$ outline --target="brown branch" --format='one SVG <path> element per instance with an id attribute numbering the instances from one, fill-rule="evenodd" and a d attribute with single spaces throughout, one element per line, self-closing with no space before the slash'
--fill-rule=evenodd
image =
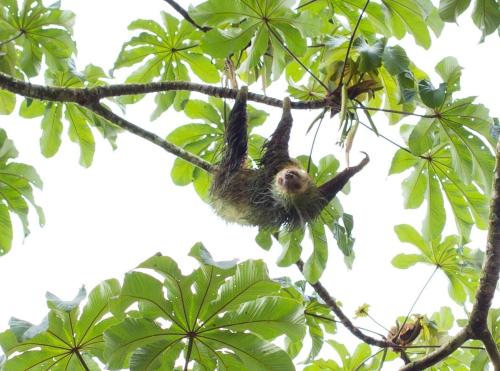
<path id="1" fill-rule="evenodd" d="M 355 336 L 366 343 L 370 345 L 377 346 L 382 348 L 397 347 L 397 345 L 389 341 L 376 339 L 363 333 L 359 328 L 355 326 L 343 312 L 334 299 L 330 295 L 324 286 L 319 282 L 313 283 L 308 283 L 313 287 L 316 292 L 330 308 L 338 318 L 343 325 Z M 303 274 L 304 263 L 300 258 L 296 263 L 296 265 Z"/>
<path id="2" fill-rule="evenodd" d="M 106 98 L 120 96 L 163 92 L 168 91 L 192 91 L 215 97 L 235 99 L 238 90 L 182 81 L 177 81 L 157 82 L 142 84 L 120 84 L 96 87 L 92 88 L 73 88 L 53 87 L 28 83 L 11 77 L 0 72 L 0 88 L 23 96 L 41 100 L 78 103 L 84 105 Z M 330 100 L 325 99 L 316 101 L 302 101 L 292 102 L 291 106 L 295 109 L 316 109 L 337 105 Z M 276 107 L 282 107 L 283 101 L 279 99 L 265 96 L 260 94 L 248 93 L 248 100 Z"/>
<path id="3" fill-rule="evenodd" d="M 399 371 L 416 371 L 423 370 L 439 362 L 451 354 L 456 350 L 466 341 L 470 339 L 470 335 L 467 328 L 461 329 L 461 331 L 435 351 L 424 357 L 418 360 L 405 365 Z"/>
<path id="4" fill-rule="evenodd" d="M 88 109 L 116 125 L 158 146 L 180 158 L 210 173 L 214 171 L 215 166 L 195 155 L 165 140 L 153 133 L 149 132 L 117 115 L 99 103 L 85 105 Z"/>
<path id="5" fill-rule="evenodd" d="M 201 26 L 194 21 L 189 15 L 187 11 L 179 5 L 176 1 L 172 0 L 165 0 L 168 4 L 174 8 L 183 18 L 197 28 L 204 32 L 208 32 L 212 28 L 208 26 Z"/>
<path id="6" fill-rule="evenodd" d="M 498 347 L 491 333 L 488 329 L 487 331 L 483 332 L 483 335 L 480 340 L 482 341 L 485 346 L 485 348 L 491 361 L 495 371 L 499 371 L 500 369 L 500 357 Z"/>
<path id="7" fill-rule="evenodd" d="M 497 145 L 496 162 L 497 163 L 494 175 L 493 193 L 490 210 L 490 217 L 486 250 L 486 257 L 478 290 L 476 294 L 475 304 L 472 309 L 470 317 L 470 328 L 475 338 L 480 338 L 482 333 L 486 328 L 486 322 L 487 314 L 491 305 L 499 277 L 500 269 L 500 140 Z"/>

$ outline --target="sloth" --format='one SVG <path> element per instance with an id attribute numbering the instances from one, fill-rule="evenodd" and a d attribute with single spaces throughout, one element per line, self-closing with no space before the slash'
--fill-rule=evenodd
<path id="1" fill-rule="evenodd" d="M 323 209 L 347 183 L 351 177 L 360 171 L 370 161 L 367 155 L 358 165 L 346 168 L 331 179 L 320 186 L 315 185 L 308 173 L 294 160 L 289 157 L 288 144 L 293 120 L 291 114 L 291 103 L 288 97 L 284 99 L 282 117 L 275 131 L 262 147 L 263 155 L 256 169 L 247 167 L 247 117 L 246 106 L 248 89 L 245 85 L 238 93 L 225 130 L 225 148 L 220 163 L 215 171 L 210 191 L 210 202 L 216 213 L 227 221 L 245 225 L 251 225 L 274 230 L 284 227 L 291 231 L 318 217 Z"/>

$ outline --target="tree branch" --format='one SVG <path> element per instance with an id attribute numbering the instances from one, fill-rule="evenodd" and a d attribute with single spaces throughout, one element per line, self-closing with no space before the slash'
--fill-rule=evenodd
<path id="1" fill-rule="evenodd" d="M 324 286 L 319 282 L 313 284 L 309 283 L 313 288 L 316 292 L 331 309 L 339 319 L 342 324 L 355 336 L 366 343 L 371 345 L 380 347 L 382 348 L 397 347 L 397 345 L 389 341 L 376 339 L 363 333 L 360 329 L 355 326 L 343 312 L 334 299 L 330 295 Z M 296 264 L 302 274 L 303 272 L 304 263 L 300 258 L 296 263 Z"/>
<path id="2" fill-rule="evenodd" d="M 171 6 L 187 21 L 197 28 L 204 32 L 207 32 L 213 28 L 206 26 L 201 26 L 194 21 L 189 15 L 187 11 L 179 5 L 176 1 L 172 0 L 163 0 L 166 2 Z"/>
<path id="3" fill-rule="evenodd" d="M 84 106 L 93 112 L 106 119 L 116 125 L 158 146 L 180 158 L 210 173 L 215 170 L 215 166 L 195 155 L 165 140 L 153 133 L 149 132 L 117 115 L 110 110 L 99 103 L 95 103 Z"/>
<path id="4" fill-rule="evenodd" d="M 119 84 L 89 88 L 74 88 L 52 87 L 41 85 L 28 83 L 11 77 L 0 72 L 0 88 L 27 97 L 42 100 L 65 102 L 72 102 L 84 105 L 106 98 L 120 96 L 163 92 L 168 91 L 192 91 L 215 97 L 235 99 L 238 90 L 182 81 L 177 81 L 157 82 L 142 84 Z M 323 99 L 316 101 L 302 101 L 292 102 L 291 106 L 295 109 L 316 109 L 335 106 L 338 104 L 330 99 Z M 283 104 L 282 100 L 254 93 L 248 93 L 248 100 L 264 104 L 281 108 Z"/>
<path id="5" fill-rule="evenodd" d="M 495 341 L 495 340 L 492 336 L 491 332 L 487 329 L 483 334 L 483 335 L 480 340 L 482 341 L 485 346 L 485 348 L 491 361 L 495 371 L 499 371 L 500 369 L 500 356 L 498 348 L 498 346 Z"/>
<path id="6" fill-rule="evenodd" d="M 461 329 L 461 331 L 435 351 L 424 357 L 418 360 L 405 365 L 399 371 L 418 371 L 423 370 L 437 363 L 445 358 L 451 354 L 457 349 L 466 341 L 470 338 L 470 335 L 467 328 Z"/>

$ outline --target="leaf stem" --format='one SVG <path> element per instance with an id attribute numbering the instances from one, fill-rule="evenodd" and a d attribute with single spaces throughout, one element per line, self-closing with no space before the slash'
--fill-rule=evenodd
<path id="1" fill-rule="evenodd" d="M 83 368 L 86 370 L 84 371 L 90 371 L 89 367 L 88 366 L 82 356 L 79 351 L 80 350 L 76 348 L 75 350 L 74 348 L 74 352 Z"/>
<path id="2" fill-rule="evenodd" d="M 194 21 L 185 9 L 180 6 L 176 1 L 172 0 L 163 0 L 166 2 L 180 14 L 184 19 L 203 32 L 207 32 L 212 29 L 210 28 L 212 27 L 205 26 L 201 26 Z"/>
<path id="3" fill-rule="evenodd" d="M 424 285 L 417 296 L 412 305 L 405 318 L 405 319 L 399 328 L 399 329 L 395 337 L 396 340 L 399 336 L 403 328 L 407 322 L 415 306 L 419 300 L 421 296 L 439 268 L 437 265 L 431 274 L 428 278 Z"/>
<path id="4" fill-rule="evenodd" d="M 411 150 L 395 142 L 382 134 L 378 133 L 377 133 L 379 137 L 380 137 L 385 140 L 401 149 L 417 157 L 421 157 L 420 156 L 414 155 L 411 151 Z M 358 122 L 364 127 L 374 132 L 376 131 L 371 127 L 372 126 L 366 124 L 361 121 Z"/>
<path id="5" fill-rule="evenodd" d="M 22 36 L 25 32 L 24 31 L 20 31 L 20 32 L 8 39 L 4 41 L 0 41 L 0 47 L 1 47 L 17 39 Z"/>
<path id="6" fill-rule="evenodd" d="M 406 116 L 413 116 L 425 118 L 436 118 L 439 116 L 436 114 L 429 115 L 425 114 L 419 114 L 411 112 L 388 109 L 371 107 L 370 107 L 363 105 L 359 100 L 355 99 L 352 99 L 360 106 L 354 106 L 353 108 L 357 109 L 361 109 L 365 110 L 382 112 L 398 114 Z"/>
<path id="7" fill-rule="evenodd" d="M 276 33 L 268 24 L 267 28 L 269 31 L 283 48 L 307 73 L 323 87 L 326 91 L 327 92 L 329 92 L 329 89 L 327 85 L 322 81 L 294 54 L 285 44 Z"/>
<path id="8" fill-rule="evenodd" d="M 185 362 L 184 371 L 188 371 L 188 366 L 190 361 L 193 344 L 194 334 L 188 334 L 189 339 L 188 341 L 188 345 Z"/>
<path id="9" fill-rule="evenodd" d="M 344 62 L 340 76 L 340 81 L 338 87 L 342 87 L 343 79 L 347 63 L 354 39 L 355 35 L 360 24 L 361 20 L 368 5 L 370 1 L 371 0 L 367 0 L 358 18 L 354 29 L 351 35 L 345 57 Z"/>

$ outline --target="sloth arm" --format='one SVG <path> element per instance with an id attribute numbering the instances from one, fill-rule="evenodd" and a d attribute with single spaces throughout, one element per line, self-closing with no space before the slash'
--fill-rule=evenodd
<path id="1" fill-rule="evenodd" d="M 320 193 L 327 202 L 330 202 L 342 188 L 346 185 L 350 178 L 363 169 L 365 165 L 369 162 L 369 156 L 365 153 L 365 157 L 358 165 L 346 168 L 331 179 L 322 185 L 318 187 Z"/>
<path id="2" fill-rule="evenodd" d="M 268 168 L 270 167 L 277 171 L 280 166 L 291 161 L 290 160 L 288 149 L 288 145 L 293 119 L 291 115 L 291 104 L 290 100 L 287 96 L 283 102 L 283 109 L 282 116 L 278 125 L 271 137 L 264 145 L 264 154 L 261 160 L 261 165 Z"/>
<path id="3" fill-rule="evenodd" d="M 237 171 L 242 168 L 245 162 L 247 154 L 247 143 L 248 139 L 247 130 L 247 114 L 246 107 L 247 103 L 248 87 L 243 85 L 238 93 L 233 107 L 230 113 L 228 122 L 225 131 L 225 138 L 226 146 L 220 166 L 221 170 L 231 173 Z"/>

